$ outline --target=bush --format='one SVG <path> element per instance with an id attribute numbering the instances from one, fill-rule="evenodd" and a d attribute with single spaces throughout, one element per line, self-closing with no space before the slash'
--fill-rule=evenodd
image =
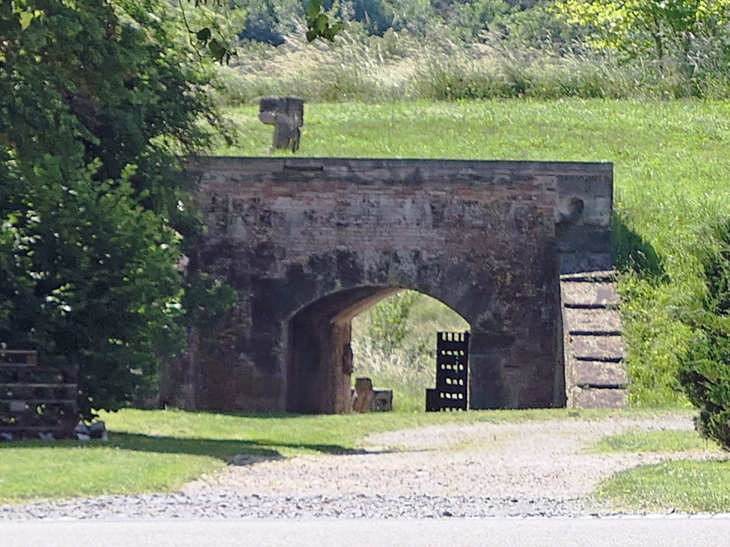
<path id="1" fill-rule="evenodd" d="M 699 252 L 705 280 L 705 293 L 700 300 L 698 308 L 686 313 L 685 322 L 696 329 L 696 335 L 685 354 L 680 360 L 679 380 L 690 401 L 701 411 L 696 421 L 697 429 L 703 436 L 714 440 L 724 447 L 730 450 L 730 219 L 712 226 L 709 237 L 703 238 L 704 246 Z"/>

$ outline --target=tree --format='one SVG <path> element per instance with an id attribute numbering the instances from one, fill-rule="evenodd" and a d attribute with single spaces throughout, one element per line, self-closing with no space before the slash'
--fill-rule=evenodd
<path id="1" fill-rule="evenodd" d="M 175 174 L 181 155 L 206 149 L 215 134 L 206 127 L 221 127 L 221 120 L 206 95 L 207 77 L 204 64 L 192 64 L 190 52 L 176 50 L 166 18 L 167 6 L 154 0 L 18 0 L 0 2 L 0 341 L 4 346 L 40 349 L 43 360 L 77 361 L 81 369 L 82 413 L 89 420 L 96 409 L 118 409 L 151 379 L 163 355 L 173 355 L 184 346 L 185 331 L 179 320 L 184 313 L 186 281 L 176 267 L 184 238 L 195 234 L 196 222 L 183 179 Z M 220 294 L 218 285 L 203 285 Z"/>
<path id="2" fill-rule="evenodd" d="M 411 310 L 416 301 L 421 295 L 416 291 L 404 291 L 390 297 L 383 301 L 378 303 L 372 308 L 370 325 L 368 327 L 368 334 L 373 346 L 386 353 L 391 353 L 398 348 L 410 333 L 408 322 Z"/>
<path id="3" fill-rule="evenodd" d="M 556 4 L 556 10 L 569 22 L 586 28 L 586 39 L 589 45 L 604 51 L 619 51 L 632 56 L 639 56 L 646 51 L 653 51 L 654 56 L 659 62 L 675 52 L 684 58 L 680 60 L 686 64 L 694 37 L 714 35 L 720 27 L 726 23 L 730 14 L 730 0 L 559 0 Z"/>
<path id="4" fill-rule="evenodd" d="M 224 0 L 180 0 L 178 4 L 180 11 L 183 25 L 192 40 L 193 45 L 204 51 L 213 59 L 222 64 L 227 64 L 231 58 L 237 56 L 235 44 L 236 35 L 241 31 L 241 26 L 245 21 L 247 13 L 236 1 Z M 331 22 L 329 17 L 325 12 L 322 0 L 309 0 L 305 15 L 305 21 L 307 26 L 306 37 L 309 43 L 319 38 L 333 41 L 338 32 L 343 29 L 339 23 Z M 194 5 L 194 20 L 190 20 L 186 12 L 186 2 Z"/>

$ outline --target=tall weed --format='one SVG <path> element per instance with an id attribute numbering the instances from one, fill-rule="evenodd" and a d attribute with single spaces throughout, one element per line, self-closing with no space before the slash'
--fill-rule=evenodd
<path id="1" fill-rule="evenodd" d="M 695 69 L 689 77 L 677 63 L 614 59 L 609 56 L 599 56 L 579 47 L 567 52 L 555 48 L 520 46 L 489 36 L 486 42 L 469 43 L 452 38 L 447 31 L 419 38 L 408 33 L 390 30 L 381 37 L 350 31 L 343 32 L 334 44 L 308 43 L 300 36 L 287 37 L 286 43 L 277 47 L 254 44 L 243 46 L 239 65 L 219 68 L 224 91 L 218 93 L 218 101 L 225 106 L 241 106 L 267 95 L 296 95 L 310 102 L 382 102 L 426 99 L 440 101 L 474 99 L 517 98 L 553 99 L 565 98 L 640 99 L 669 99 L 689 97 L 724 98 L 730 96 L 730 76 L 720 54 L 703 56 L 699 55 Z"/>

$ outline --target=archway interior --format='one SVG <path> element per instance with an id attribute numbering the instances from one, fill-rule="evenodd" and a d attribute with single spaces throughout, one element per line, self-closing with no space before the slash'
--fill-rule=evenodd
<path id="1" fill-rule="evenodd" d="M 425 388 L 436 386 L 436 332 L 462 332 L 470 330 L 470 325 L 462 316 L 440 301 L 425 294 L 414 291 L 404 290 L 380 301 L 355 317 L 352 322 L 353 377 L 365 376 L 372 379 L 376 387 L 392 389 L 394 393 L 394 409 L 401 411 L 423 411 L 425 406 Z"/>
<path id="2" fill-rule="evenodd" d="M 387 352 L 380 351 L 380 356 L 368 355 L 365 348 L 373 345 L 372 340 L 363 336 L 374 315 L 363 313 L 379 302 L 400 292 L 408 294 L 413 292 L 391 287 L 366 286 L 337 292 L 324 297 L 298 312 L 289 322 L 287 342 L 287 411 L 299 413 L 342 413 L 350 411 L 351 397 L 351 378 L 355 366 L 359 367 L 356 374 L 369 375 L 377 382 L 391 383 L 399 378 L 406 381 L 396 385 L 399 396 L 422 409 L 424 402 L 423 395 L 415 396 L 418 392 L 422 393 L 427 381 L 435 373 L 435 362 L 432 357 L 430 367 L 424 365 L 429 361 L 427 353 L 435 348 L 435 339 L 431 342 L 427 333 L 430 328 L 435 337 L 436 330 L 468 330 L 468 323 L 452 310 L 438 301 L 416 292 L 418 306 L 412 306 L 408 326 L 413 334 L 403 347 L 389 348 Z M 415 378 L 412 370 L 404 370 L 393 378 L 372 368 L 395 362 L 389 369 L 397 370 L 399 355 L 414 355 L 414 349 L 420 350 L 418 358 L 408 363 L 420 371 Z M 356 324 L 357 337 L 353 345 L 352 332 L 353 318 L 362 314 Z M 379 361 L 372 359 L 370 368 L 364 364 L 373 357 L 381 357 Z M 422 347 L 408 348 L 414 341 Z"/>

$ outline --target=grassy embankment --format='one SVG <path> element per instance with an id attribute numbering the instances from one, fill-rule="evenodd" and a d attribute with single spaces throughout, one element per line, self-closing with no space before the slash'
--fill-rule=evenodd
<path id="1" fill-rule="evenodd" d="M 631 402 L 638 406 L 685 404 L 674 389 L 677 364 L 692 332 L 677 319 L 677 311 L 695 302 L 702 289 L 697 260 L 692 250 L 699 240 L 698 230 L 715 219 L 730 213 L 730 195 L 725 188 L 730 175 L 730 104 L 723 102 L 675 101 L 671 102 L 582 100 L 540 101 L 506 100 L 440 103 L 359 103 L 317 104 L 307 105 L 300 156 L 404 157 L 572 161 L 611 161 L 615 168 L 615 216 L 614 247 L 620 274 L 619 282 L 631 380 Z M 268 155 L 272 129 L 257 122 L 255 106 L 228 111 L 242 130 L 241 146 L 216 151 L 222 155 Z"/>
<path id="2" fill-rule="evenodd" d="M 719 450 L 718 445 L 710 440 L 702 439 L 695 430 L 659 430 L 655 431 L 632 431 L 614 435 L 606 436 L 585 452 L 592 453 L 612 453 L 667 452 Z"/>
<path id="3" fill-rule="evenodd" d="M 362 415 L 306 416 L 238 416 L 199 412 L 126 410 L 102 416 L 111 431 L 109 443 L 64 441 L 49 444 L 38 441 L 0 443 L 0 503 L 14 503 L 41 498 L 59 498 L 108 494 L 130 494 L 154 491 L 171 491 L 202 474 L 220 471 L 227 463 L 236 462 L 236 455 L 252 455 L 273 458 L 316 453 L 345 454 L 358 448 L 360 439 L 369 434 L 400 429 L 452 423 L 495 422 L 516 422 L 535 420 L 596 418 L 623 414 L 628 411 L 581 411 L 558 409 L 559 410 L 486 411 L 463 413 L 386 413 Z"/>

